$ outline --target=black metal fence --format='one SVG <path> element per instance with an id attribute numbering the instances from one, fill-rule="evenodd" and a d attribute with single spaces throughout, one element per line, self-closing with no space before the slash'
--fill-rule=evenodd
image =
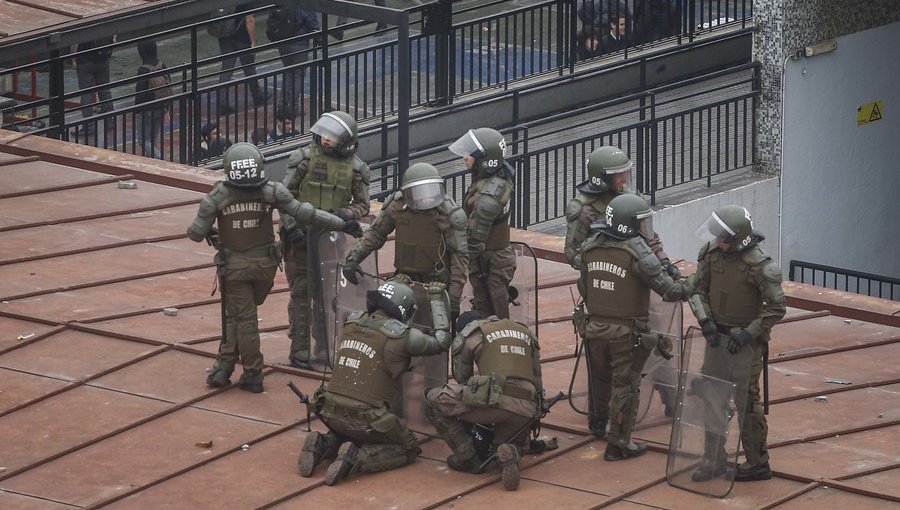
<path id="1" fill-rule="evenodd" d="M 900 300 L 900 278 L 879 275 L 796 260 L 791 260 L 789 264 L 789 277 L 791 281 L 839 290 L 891 300 Z"/>
<path id="2" fill-rule="evenodd" d="M 2 112 L 4 127 L 124 152 L 197 165 L 209 154 L 202 150 L 201 126 L 218 124 L 220 137 L 232 141 L 253 141 L 263 146 L 285 142 L 268 140 L 266 134 L 273 129 L 278 110 L 291 111 L 295 138 L 302 135 L 323 110 L 336 109 L 347 111 L 361 121 L 387 122 L 397 113 L 399 76 L 396 29 L 370 30 L 373 25 L 358 21 L 343 28 L 348 37 L 338 42 L 319 32 L 222 54 L 217 51 L 201 51 L 212 43 L 204 22 L 154 34 L 155 41 L 179 47 L 178 62 L 168 61 L 168 69 L 137 77 L 133 75 L 85 88 L 67 84 L 65 67 L 74 54 L 51 54 L 44 60 L 13 64 L 0 73 L 17 84 L 16 105 Z M 496 0 L 445 11 L 447 19 L 431 5 L 409 9 L 418 15 L 411 24 L 410 93 L 412 107 L 434 106 L 465 100 L 474 92 L 500 87 L 507 88 L 512 82 L 550 72 L 562 75 L 573 71 L 579 57 L 576 34 L 586 26 L 582 12 L 588 0 Z M 720 18 L 745 26 L 751 15 L 749 0 L 699 0 L 686 3 L 675 29 L 657 34 L 658 38 L 674 36 L 677 43 L 700 34 L 720 28 Z M 137 82 L 156 76 L 170 75 L 165 96 L 135 105 Z M 635 17 L 625 34 L 629 45 L 655 43 L 647 34 L 656 33 L 642 25 L 654 16 Z M 133 55 L 140 38 L 109 44 L 114 55 Z M 236 60 L 235 75 L 222 68 L 223 61 Z M 675 136 L 680 120 L 675 119 L 663 136 Z M 656 1 L 648 1 L 643 13 L 654 12 Z M 265 5 L 252 11 L 262 16 L 272 5 Z M 253 92 L 257 87 L 269 95 L 263 99 Z M 627 47 L 618 58 L 628 58 Z"/>

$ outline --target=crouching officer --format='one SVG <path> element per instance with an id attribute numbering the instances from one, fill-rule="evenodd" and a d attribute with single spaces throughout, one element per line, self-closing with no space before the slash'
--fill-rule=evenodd
<path id="1" fill-rule="evenodd" d="M 345 220 L 358 220 L 369 214 L 369 166 L 356 156 L 358 133 L 356 121 L 346 112 L 336 111 L 324 113 L 310 129 L 313 134 L 313 142 L 307 147 L 296 150 L 291 154 L 286 175 L 283 183 L 297 199 L 334 214 Z M 290 363 L 297 368 L 310 369 L 310 324 L 309 275 L 310 257 L 308 243 L 310 229 L 298 225 L 288 215 L 281 215 L 281 234 L 284 248 L 285 270 L 290 290 L 290 299 L 288 303 L 289 330 L 288 335 L 291 340 Z"/>
<path id="2" fill-rule="evenodd" d="M 609 423 L 608 445 L 604 457 L 608 461 L 616 461 L 645 454 L 647 446 L 630 441 L 637 413 L 642 369 L 657 340 L 649 333 L 648 322 L 650 291 L 654 291 L 666 301 L 685 300 L 693 290 L 686 279 L 675 281 L 667 274 L 645 240 L 653 237 L 651 218 L 652 211 L 643 198 L 633 194 L 623 194 L 613 199 L 606 208 L 605 221 L 594 229 L 575 258 L 576 266 L 582 271 L 577 285 L 585 303 L 586 318 L 579 330 L 583 331 L 589 371 L 591 415 L 596 422 L 588 425 L 605 432 L 607 419 Z"/>
<path id="3" fill-rule="evenodd" d="M 302 476 L 308 477 L 323 460 L 336 457 L 326 472 L 325 483 L 332 486 L 354 471 L 373 472 L 389 470 L 411 463 L 421 452 L 412 433 L 387 406 L 396 390 L 395 380 L 401 377 L 410 367 L 411 357 L 441 354 L 447 351 L 451 342 L 449 315 L 445 287 L 440 283 L 432 283 L 427 288 L 435 334 L 431 336 L 409 326 L 409 322 L 415 311 L 415 298 L 407 277 L 399 274 L 395 279 L 385 282 L 376 290 L 367 292 L 367 312 L 352 312 L 345 323 L 333 373 L 326 389 L 317 396 L 313 409 L 330 430 L 326 435 L 313 431 L 307 436 L 299 458 L 299 469 Z"/>
<path id="4" fill-rule="evenodd" d="M 540 360 L 540 349 L 537 338 L 527 326 L 515 321 L 491 316 L 484 320 L 477 320 L 477 312 L 469 311 L 461 315 L 457 325 L 458 332 L 452 347 L 452 371 L 455 382 L 426 392 L 426 412 L 429 419 L 454 453 L 447 458 L 448 466 L 455 470 L 479 474 L 489 452 L 478 449 L 469 431 L 470 425 L 476 425 L 480 433 L 491 437 L 490 450 L 496 451 L 496 458 L 501 469 L 504 487 L 508 490 L 516 490 L 519 484 L 519 461 L 522 449 L 528 444 L 529 436 L 523 428 L 535 416 L 543 394 Z M 478 374 L 473 370 L 477 366 Z"/>
<path id="5" fill-rule="evenodd" d="M 329 230 L 342 230 L 357 236 L 362 234 L 358 222 L 347 222 L 336 216 L 317 209 L 308 203 L 297 201 L 282 184 L 268 181 L 265 174 L 263 154 L 253 144 L 238 143 L 231 146 L 224 154 L 225 181 L 218 182 L 209 194 L 201 200 L 197 216 L 187 230 L 188 237 L 197 243 L 216 233 L 212 223 L 217 222 L 219 251 L 215 259 L 220 268 L 225 316 L 225 331 L 213 369 L 206 380 L 210 387 L 221 387 L 227 385 L 238 357 L 242 359 L 244 370 L 239 385 L 241 389 L 256 393 L 263 392 L 263 357 L 260 351 L 257 315 L 257 307 L 263 303 L 272 287 L 279 262 L 279 255 L 275 246 L 272 215 L 274 207 L 291 216 L 301 225 L 314 224 Z"/>
<path id="6" fill-rule="evenodd" d="M 763 368 L 763 351 L 768 345 L 771 328 L 786 314 L 781 269 L 758 245 L 766 238 L 754 229 L 750 213 L 741 206 L 729 205 L 715 210 L 697 232 L 708 241 L 700 249 L 695 279 L 696 294 L 691 297 L 690 304 L 708 344 L 702 372 L 715 375 L 728 369 L 734 355 L 742 350 L 751 349 L 749 382 L 737 387 L 748 392 L 744 409 L 737 409 L 742 415 L 741 443 L 747 460 L 739 465 L 734 477 L 735 481 L 767 480 L 772 476 L 767 448 L 767 423 L 760 395 L 759 379 Z M 726 465 L 710 463 L 706 459 L 715 458 L 716 444 L 705 444 L 704 462 L 692 476 L 693 481 L 707 481 L 726 472 Z"/>

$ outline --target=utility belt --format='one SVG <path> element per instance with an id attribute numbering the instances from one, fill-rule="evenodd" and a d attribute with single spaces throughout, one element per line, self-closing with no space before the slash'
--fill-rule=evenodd
<path id="1" fill-rule="evenodd" d="M 252 248 L 245 250 L 235 250 L 227 248 L 223 249 L 226 257 L 234 254 L 246 257 L 270 257 L 281 258 L 277 247 L 273 244 Z"/>
<path id="2" fill-rule="evenodd" d="M 740 328 L 740 326 L 732 326 L 720 324 L 716 323 L 716 327 L 718 332 L 723 335 L 728 335 L 729 337 L 732 333 L 731 329 L 736 328 Z"/>
<path id="3" fill-rule="evenodd" d="M 524 388 L 509 381 L 505 376 L 497 374 L 490 375 L 477 375 L 471 376 L 463 387 L 462 396 L 463 403 L 469 406 L 479 408 L 494 408 L 499 406 L 501 396 L 532 401 L 535 401 L 535 390 Z"/>
<path id="4" fill-rule="evenodd" d="M 371 407 L 351 407 L 340 405 L 329 399 L 325 399 L 321 406 L 321 413 L 333 416 L 340 416 L 354 420 L 362 420 L 366 418 L 367 414 L 371 411 Z"/>
<path id="5" fill-rule="evenodd" d="M 587 316 L 591 321 L 607 323 L 619 325 L 631 328 L 635 326 L 634 319 L 626 318 L 607 317 L 603 317 L 592 315 Z"/>

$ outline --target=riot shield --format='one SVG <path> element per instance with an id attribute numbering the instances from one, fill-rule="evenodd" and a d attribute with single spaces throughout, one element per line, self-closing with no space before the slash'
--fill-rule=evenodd
<path id="1" fill-rule="evenodd" d="M 332 372 L 331 360 L 339 341 L 343 323 L 351 312 L 366 309 L 366 292 L 377 288 L 379 283 L 375 278 L 364 275 L 358 275 L 358 285 L 353 285 L 344 278 L 341 270 L 347 254 L 355 241 L 353 237 L 342 232 L 326 231 L 319 229 L 311 229 L 309 236 L 309 275 L 311 364 L 324 373 Z M 360 269 L 368 275 L 378 275 L 376 257 L 367 257 L 360 265 Z"/>
<path id="2" fill-rule="evenodd" d="M 671 421 L 675 412 L 678 376 L 682 352 L 682 327 L 683 319 L 681 302 L 665 302 L 655 293 L 651 293 L 649 316 L 649 333 L 645 334 L 650 336 L 649 341 L 645 338 L 645 342 L 656 345 L 644 366 L 640 391 L 640 400 L 637 414 L 636 423 L 646 420 L 655 424 Z"/>
<path id="3" fill-rule="evenodd" d="M 666 474 L 669 485 L 712 497 L 725 497 L 732 489 L 740 441 L 740 434 L 748 391 L 752 350 L 746 345 L 733 355 L 727 350 L 728 336 L 720 334 L 718 347 L 709 346 L 699 329 L 691 327 L 685 337 L 683 363 L 679 378 L 675 420 L 672 428 Z"/>
<path id="4" fill-rule="evenodd" d="M 533 249 L 525 243 L 512 241 L 509 245 L 513 248 L 516 258 L 516 270 L 510 285 L 509 293 L 510 299 L 510 318 L 526 325 L 533 331 L 537 332 L 538 316 L 538 305 L 537 296 L 538 280 L 537 274 L 538 268 L 537 257 Z"/>
<path id="5" fill-rule="evenodd" d="M 675 409 L 679 366 L 681 361 L 682 339 L 682 304 L 665 302 L 656 293 L 651 293 L 649 315 L 649 333 L 642 333 L 642 339 L 655 345 L 642 371 L 642 379 L 639 404 L 635 423 L 641 423 L 644 419 L 655 422 L 671 420 Z M 580 414 L 589 415 L 591 396 L 591 388 L 589 384 L 590 361 L 589 348 L 580 338 L 576 351 L 576 362 L 569 388 L 569 398 L 571 407 Z M 664 356 L 667 352 L 672 357 L 668 359 Z M 663 351 L 658 350 L 661 343 Z"/>

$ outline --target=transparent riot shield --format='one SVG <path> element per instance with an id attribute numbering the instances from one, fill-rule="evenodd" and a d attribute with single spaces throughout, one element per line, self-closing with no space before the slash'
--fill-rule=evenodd
<path id="1" fill-rule="evenodd" d="M 341 269 L 348 253 L 356 240 L 346 233 L 313 229 L 309 233 L 309 273 L 311 363 L 319 370 L 329 374 L 332 370 L 332 355 L 340 341 L 341 328 L 348 315 L 354 311 L 366 310 L 366 292 L 377 288 L 379 283 L 375 278 L 364 275 L 358 275 L 358 285 L 353 285 L 344 278 Z M 376 257 L 367 257 L 360 265 L 360 270 L 369 275 L 378 275 Z"/>
<path id="2" fill-rule="evenodd" d="M 676 400 L 678 373 L 681 361 L 682 341 L 682 306 L 680 302 L 672 303 L 664 302 L 656 293 L 651 293 L 649 315 L 649 333 L 642 333 L 642 340 L 655 346 L 645 364 L 642 374 L 639 405 L 636 418 L 636 424 L 646 420 L 656 424 L 662 421 L 670 421 L 674 415 Z M 582 415 L 598 414 L 590 412 L 592 389 L 589 382 L 590 364 L 589 346 L 580 337 L 576 350 L 576 363 L 570 383 L 569 396 L 570 404 L 575 411 Z M 611 389 L 603 390 L 604 385 L 595 385 L 592 391 L 596 393 L 612 391 Z"/>
<path id="3" fill-rule="evenodd" d="M 673 420 L 676 403 L 678 375 L 682 353 L 682 327 L 683 319 L 681 302 L 665 302 L 655 293 L 651 293 L 649 316 L 649 334 L 649 340 L 643 339 L 647 343 L 655 345 L 642 371 L 642 379 L 636 424 L 645 420 L 649 423 L 657 424 Z"/>
<path id="4" fill-rule="evenodd" d="M 537 256 L 532 248 L 525 243 L 512 241 L 509 245 L 513 248 L 516 258 L 516 270 L 509 287 L 510 307 L 510 318 L 526 325 L 533 331 L 537 332 L 538 316 L 538 303 L 537 296 L 538 278 L 537 274 L 538 268 Z"/>
<path id="5" fill-rule="evenodd" d="M 699 329 L 691 327 L 685 337 L 683 365 L 680 370 L 675 418 L 672 428 L 666 474 L 669 485 L 712 497 L 725 497 L 732 489 L 740 441 L 740 433 L 748 390 L 752 350 L 749 346 L 744 346 L 734 355 L 727 350 L 728 337 L 720 334 L 718 347 L 709 346 Z"/>

